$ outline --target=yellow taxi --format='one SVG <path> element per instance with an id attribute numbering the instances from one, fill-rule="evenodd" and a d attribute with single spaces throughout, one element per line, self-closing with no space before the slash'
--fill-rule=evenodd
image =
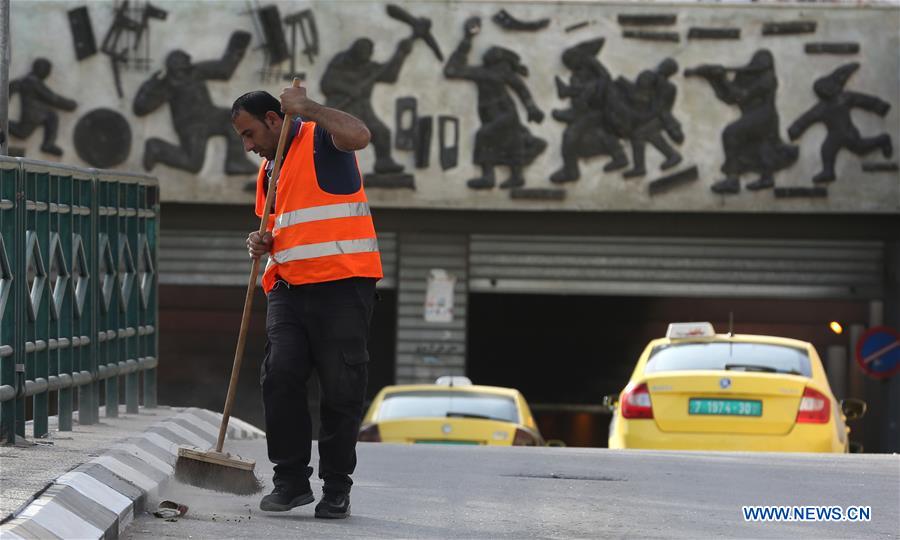
<path id="1" fill-rule="evenodd" d="M 364 442 L 484 445 L 542 446 L 544 442 L 526 401 L 518 390 L 510 388 L 474 385 L 465 376 L 439 377 L 435 384 L 393 385 L 383 388 L 373 400 L 361 424 L 358 440 Z"/>
<path id="2" fill-rule="evenodd" d="M 847 452 L 849 447 L 846 420 L 861 417 L 865 412 L 865 403 L 858 400 L 837 401 L 830 388 L 820 359 L 814 347 L 808 342 L 774 336 L 716 334 L 711 323 L 670 323 L 666 337 L 651 341 L 641 355 L 626 387 L 619 395 L 606 397 L 613 414 L 608 444 L 610 448 L 807 452 Z"/>

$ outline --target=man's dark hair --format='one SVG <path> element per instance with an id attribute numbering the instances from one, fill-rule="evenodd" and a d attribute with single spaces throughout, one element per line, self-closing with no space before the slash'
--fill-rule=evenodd
<path id="1" fill-rule="evenodd" d="M 253 91 L 244 94 L 236 99 L 233 104 L 231 112 L 232 120 L 243 110 L 261 121 L 265 121 L 265 116 L 268 111 L 276 112 L 282 118 L 284 118 L 284 114 L 281 109 L 281 105 L 280 101 L 266 91 Z"/>

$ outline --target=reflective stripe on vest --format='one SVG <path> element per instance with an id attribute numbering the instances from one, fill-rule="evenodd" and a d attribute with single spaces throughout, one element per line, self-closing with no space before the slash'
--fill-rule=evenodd
<path id="1" fill-rule="evenodd" d="M 267 269 L 275 264 L 282 264 L 292 261 L 302 260 L 334 255 L 373 252 L 378 252 L 377 238 L 366 238 L 362 239 L 335 241 L 301 245 L 279 251 L 271 255 L 267 264 Z"/>
<path id="2" fill-rule="evenodd" d="M 303 223 L 330 219 L 354 217 L 371 216 L 369 205 L 365 202 L 356 202 L 354 203 L 344 203 L 305 208 L 284 213 L 277 216 L 275 220 L 274 230 L 284 228 Z"/>

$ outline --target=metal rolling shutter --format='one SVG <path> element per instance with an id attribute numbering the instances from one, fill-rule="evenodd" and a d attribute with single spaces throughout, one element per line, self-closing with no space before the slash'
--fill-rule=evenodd
<path id="1" fill-rule="evenodd" d="M 160 236 L 159 275 L 160 285 L 201 285 L 246 286 L 250 268 L 245 242 L 247 231 L 223 231 L 169 230 L 163 229 Z M 396 288 L 396 233 L 379 233 L 378 239 L 384 274 L 384 278 L 378 282 L 378 288 L 384 289 Z"/>
<path id="2" fill-rule="evenodd" d="M 579 294 L 718 297 L 829 298 L 873 299 L 881 297 L 883 286 L 883 243 L 876 241 L 768 240 L 679 238 L 544 236 L 472 235 L 470 245 L 470 290 L 474 292 Z"/>
<path id="3" fill-rule="evenodd" d="M 398 383 L 433 382 L 439 375 L 463 375 L 465 370 L 466 338 L 467 278 L 467 257 L 468 237 L 463 235 L 401 234 L 400 239 L 400 264 L 399 269 L 396 378 Z M 428 277 L 431 269 L 442 269 L 455 276 L 453 321 L 448 323 L 429 322 L 424 319 L 424 309 Z"/>

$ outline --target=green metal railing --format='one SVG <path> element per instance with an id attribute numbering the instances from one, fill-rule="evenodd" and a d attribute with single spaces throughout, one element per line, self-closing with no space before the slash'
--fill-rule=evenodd
<path id="1" fill-rule="evenodd" d="M 33 419 L 33 438 L 48 434 L 48 417 L 57 413 L 59 430 L 71 430 L 76 407 L 80 425 L 99 422 L 101 389 L 107 417 L 117 416 L 120 402 L 120 380 L 124 382 L 124 401 L 127 413 L 137 413 L 141 396 L 145 407 L 156 407 L 157 325 L 157 262 L 159 219 L 159 186 L 155 177 L 71 167 L 20 158 L 0 157 L 0 441 L 11 443 L 25 435 L 26 419 Z"/>

